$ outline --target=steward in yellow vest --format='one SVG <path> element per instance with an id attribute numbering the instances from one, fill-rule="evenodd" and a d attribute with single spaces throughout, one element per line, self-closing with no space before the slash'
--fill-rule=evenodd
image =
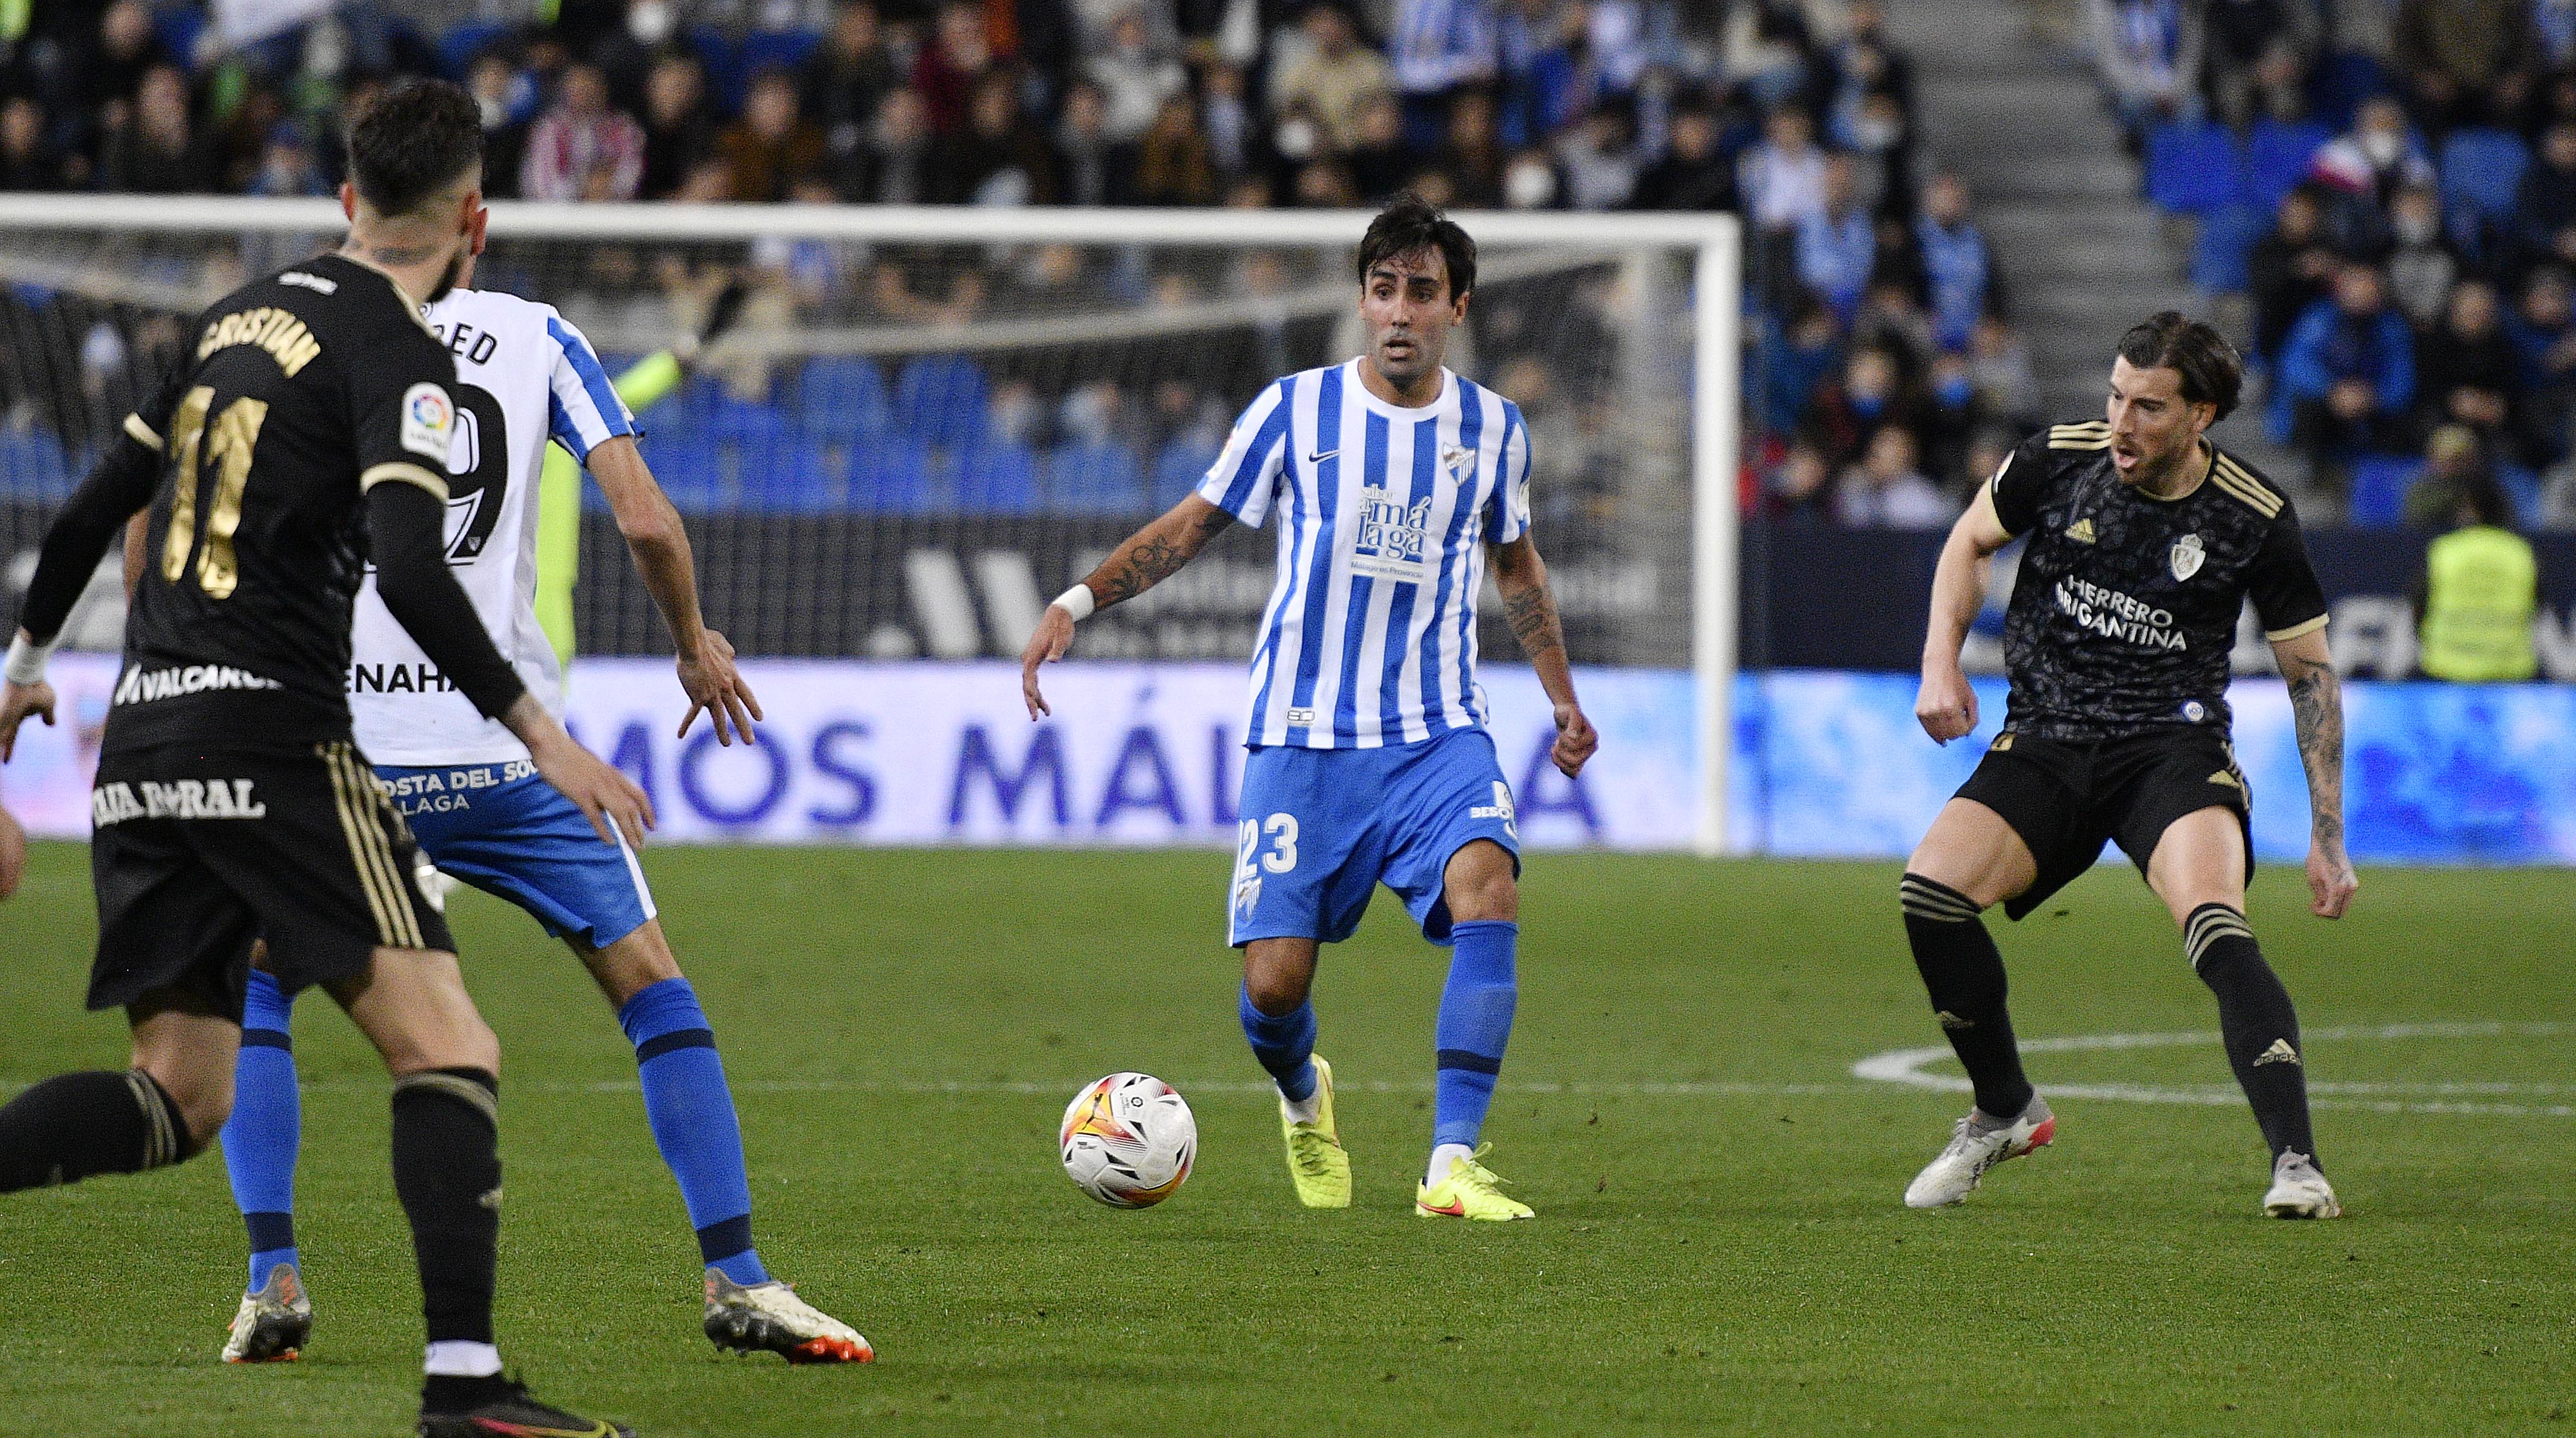
<path id="1" fill-rule="evenodd" d="M 2429 678 L 2460 683 L 2522 682 L 2534 678 L 2537 668 L 2534 632 L 2538 573 L 2531 544 L 2506 526 L 2505 502 L 2496 483 L 2480 475 L 2459 487 L 2456 509 L 2458 527 L 2434 541 L 2428 549 L 2419 636 L 2421 669 Z"/>

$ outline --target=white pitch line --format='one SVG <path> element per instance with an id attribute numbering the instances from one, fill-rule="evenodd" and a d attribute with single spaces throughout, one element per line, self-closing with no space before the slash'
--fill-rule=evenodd
<path id="1" fill-rule="evenodd" d="M 2463 1095 L 2547 1097 L 2572 1091 L 2569 1085 L 2548 1082 L 2416 1083 L 2311 1084 L 2311 1108 L 2396 1114 L 2533 1117 L 2576 1117 L 2576 1105 L 2483 1102 L 2433 1096 Z M 2303 1037 L 2306 1044 L 2432 1038 L 2553 1038 L 2576 1031 L 2576 1026 L 2550 1021 L 2515 1023 L 2484 1021 L 2339 1026 L 2309 1031 Z M 1850 1072 L 1860 1079 L 1946 1093 L 1973 1093 L 1973 1085 L 1966 1077 L 1923 1072 L 1925 1064 L 1954 1058 L 1947 1044 L 1883 1052 L 1857 1061 Z M 2050 1097 L 2177 1105 L 2231 1105 L 2243 1102 L 2240 1091 L 2228 1085 L 2181 1087 L 2123 1083 L 2046 1085 Z M 2054 1053 L 2220 1045 L 2221 1037 L 2213 1031 L 2084 1035 L 2028 1040 L 2019 1044 L 2022 1052 Z M 2412 1102 L 2394 1095 L 2426 1095 Z"/>
<path id="2" fill-rule="evenodd" d="M 1504 1095 L 1594 1097 L 1753 1097 L 1850 1096 L 1877 1091 L 1870 1084 L 1845 1082 L 1797 1084 L 1701 1081 L 1533 1081 L 1500 1085 Z M 1089 1081 L 931 1080 L 737 1079 L 729 1085 L 735 1092 L 755 1094 L 879 1094 L 988 1096 L 1054 1096 L 1078 1093 Z M 511 1093 L 568 1094 L 631 1094 L 641 1091 L 635 1079 L 589 1081 L 514 1079 L 504 1085 Z M 1173 1084 L 1185 1094 L 1271 1096 L 1276 1090 L 1268 1081 L 1216 1080 Z M 1336 1083 L 1340 1091 L 1390 1095 L 1419 1095 L 1435 1092 L 1433 1081 L 1356 1081 L 1343 1078 Z M 299 1086 L 306 1093 L 380 1093 L 385 1087 L 381 1081 L 350 1079 L 307 1080 Z M 20 1084 L 0 1084 L 0 1092 L 25 1087 Z"/>

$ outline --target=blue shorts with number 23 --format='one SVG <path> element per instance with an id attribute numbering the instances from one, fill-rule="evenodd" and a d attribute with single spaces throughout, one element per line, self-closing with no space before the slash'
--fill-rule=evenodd
<path id="1" fill-rule="evenodd" d="M 1482 728 L 1463 728 L 1411 744 L 1362 749 L 1253 748 L 1247 760 L 1241 794 L 1238 850 L 1230 892 L 1230 945 L 1283 936 L 1340 942 L 1356 930 L 1379 881 L 1396 891 L 1431 942 L 1448 943 L 1451 921 L 1442 893 L 1446 863 L 1462 846 L 1488 838 L 1519 859 L 1513 802 L 1490 737 Z"/>

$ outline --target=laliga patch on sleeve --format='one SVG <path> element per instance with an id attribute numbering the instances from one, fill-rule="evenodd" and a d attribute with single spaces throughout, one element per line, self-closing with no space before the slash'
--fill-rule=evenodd
<path id="1" fill-rule="evenodd" d="M 436 383 L 424 381 L 411 386 L 403 396 L 400 441 L 403 448 L 446 465 L 451 450 L 454 415 L 452 401 L 444 389 Z"/>

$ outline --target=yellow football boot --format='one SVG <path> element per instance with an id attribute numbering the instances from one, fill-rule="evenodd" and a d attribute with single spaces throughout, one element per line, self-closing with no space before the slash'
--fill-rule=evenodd
<path id="1" fill-rule="evenodd" d="M 1298 1122 L 1291 1113 L 1287 1098 L 1281 1097 L 1281 1115 L 1289 1171 L 1300 1203 L 1309 1208 L 1348 1208 L 1352 1200 L 1351 1161 L 1339 1138 L 1334 1113 L 1331 1065 L 1318 1054 L 1309 1057 L 1316 1074 L 1317 1117 L 1313 1123 Z"/>
<path id="2" fill-rule="evenodd" d="M 1479 1145 L 1469 1158 L 1451 1158 L 1449 1175 L 1438 1184 L 1419 1187 L 1414 1210 L 1415 1216 L 1461 1218 L 1484 1221 L 1508 1221 L 1534 1218 L 1534 1209 L 1503 1194 L 1498 1186 L 1505 1182 L 1481 1163 L 1491 1144 Z"/>

